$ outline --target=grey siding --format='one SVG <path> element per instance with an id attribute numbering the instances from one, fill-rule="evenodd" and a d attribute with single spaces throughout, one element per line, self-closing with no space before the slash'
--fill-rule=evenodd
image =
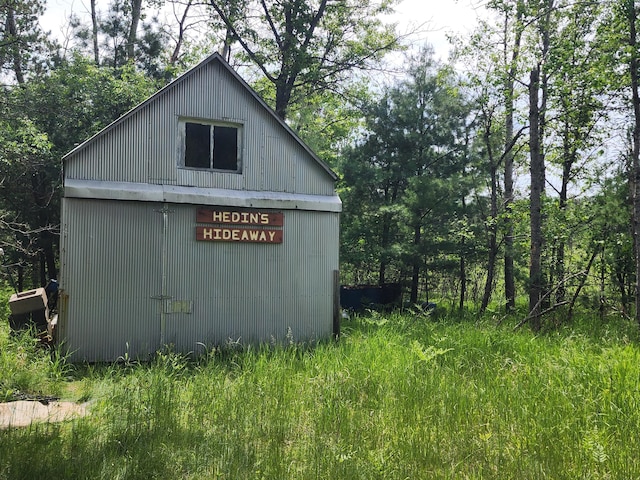
<path id="1" fill-rule="evenodd" d="M 330 175 L 232 73 L 218 61 L 211 61 L 203 64 L 172 84 L 156 96 L 69 155 L 65 160 L 65 176 L 70 179 L 179 185 L 213 188 L 255 190 L 321 195 L 334 195 L 334 182 Z M 186 170 L 179 168 L 178 121 L 185 118 L 241 123 L 243 129 L 242 150 L 243 174 Z"/>
<path id="2" fill-rule="evenodd" d="M 160 347 L 158 304 L 151 296 L 160 293 L 161 269 L 160 237 L 157 233 L 162 224 L 162 215 L 157 213 L 158 205 L 132 202 L 125 206 L 120 202 L 88 201 L 64 198 L 63 206 L 61 284 L 63 288 L 60 304 L 59 338 L 75 359 L 96 360 L 113 360 L 125 355 L 145 357 Z"/>
<path id="3" fill-rule="evenodd" d="M 65 188 L 62 211 L 60 318 L 57 335 L 74 360 L 109 361 L 123 357 L 146 358 L 168 343 L 179 353 L 197 352 L 209 345 L 225 344 L 229 339 L 246 343 L 284 340 L 289 332 L 298 341 L 327 338 L 333 331 L 333 271 L 338 269 L 339 213 L 342 207 L 334 187 L 335 175 L 294 135 L 218 55 L 214 55 L 64 157 Z M 197 207 L 209 206 L 283 211 L 284 217 L 284 242 L 279 244 L 199 242 L 195 239 Z M 238 124 L 241 129 L 242 173 L 181 169 L 181 120 Z"/>
<path id="4" fill-rule="evenodd" d="M 199 242 L 195 240 L 196 205 L 167 204 L 165 232 L 161 203 L 76 199 L 66 198 L 63 209 L 63 248 L 62 283 L 64 287 L 61 316 L 61 338 L 75 360 L 113 360 L 124 355 L 146 357 L 163 343 L 171 344 L 179 352 L 198 352 L 204 345 L 223 344 L 229 339 L 251 342 L 275 340 L 282 341 L 290 330 L 295 340 L 327 338 L 332 333 L 332 272 L 338 268 L 339 213 L 285 210 L 283 244 L 266 244 Z"/>

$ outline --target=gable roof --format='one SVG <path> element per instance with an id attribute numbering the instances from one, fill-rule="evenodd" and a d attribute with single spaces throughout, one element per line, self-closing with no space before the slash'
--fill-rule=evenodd
<path id="1" fill-rule="evenodd" d="M 211 63 L 217 63 L 221 66 L 247 90 L 250 94 L 285 130 L 335 182 L 338 178 L 337 174 L 323 161 L 314 153 L 311 149 L 275 112 L 222 57 L 219 53 L 214 53 L 162 88 L 147 99 L 133 108 L 116 120 L 77 146 L 62 157 L 63 161 L 85 148 L 99 138 L 105 135 L 121 123 L 141 110 L 165 93 L 185 81 L 196 72 Z"/>

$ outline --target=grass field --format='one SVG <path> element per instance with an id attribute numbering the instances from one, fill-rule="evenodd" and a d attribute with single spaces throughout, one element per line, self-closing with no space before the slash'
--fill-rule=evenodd
<path id="1" fill-rule="evenodd" d="M 407 314 L 375 315 L 345 322 L 341 341 L 310 345 L 295 344 L 257 349 L 224 348 L 194 361 L 169 352 L 161 353 L 149 364 L 124 363 L 116 365 L 73 366 L 34 347 L 28 337 L 10 338 L 5 322 L 0 323 L 0 393 L 6 397 L 17 391 L 61 396 L 77 401 L 92 400 L 91 416 L 60 424 L 42 424 L 0 431 L 0 479 L 200 479 L 205 478 L 250 479 L 640 479 L 640 352 L 636 325 L 617 319 L 601 325 L 594 320 L 536 335 L 524 328 L 515 332 L 506 323 L 497 328 L 494 320 L 433 319 Z"/>

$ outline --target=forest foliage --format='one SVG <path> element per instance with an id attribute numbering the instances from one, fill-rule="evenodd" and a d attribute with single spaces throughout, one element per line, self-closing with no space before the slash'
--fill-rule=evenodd
<path id="1" fill-rule="evenodd" d="M 39 22 L 46 6 L 45 0 L 0 0 L 0 215 L 0 245 L 5 251 L 3 277 L 17 288 L 44 284 L 58 273 L 61 156 L 196 63 L 204 54 L 218 51 L 251 82 L 255 89 L 339 175 L 338 191 L 343 201 L 341 229 L 341 273 L 343 284 L 402 284 L 407 303 L 446 301 L 458 306 L 508 313 L 527 297 L 524 320 L 538 330 L 545 322 L 569 321 L 577 308 L 588 308 L 603 319 L 611 312 L 640 319 L 640 138 L 639 55 L 636 22 L 640 8 L 633 0 L 578 2 L 563 0 L 490 0 L 474 31 L 455 40 L 449 61 L 437 60 L 428 45 L 414 45 L 385 20 L 398 0 L 228 1 L 112 0 L 104 11 L 91 0 L 88 15 L 72 14 L 64 40 L 43 31 Z M 159 8 L 172 12 L 170 23 L 155 15 Z"/>

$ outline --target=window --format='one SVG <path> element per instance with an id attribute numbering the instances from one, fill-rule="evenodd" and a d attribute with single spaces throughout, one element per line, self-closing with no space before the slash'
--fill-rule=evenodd
<path id="1" fill-rule="evenodd" d="M 239 156 L 240 128 L 234 126 L 214 125 L 191 122 L 184 122 L 184 146 L 183 165 L 188 168 L 221 170 L 241 173 L 241 164 Z"/>

